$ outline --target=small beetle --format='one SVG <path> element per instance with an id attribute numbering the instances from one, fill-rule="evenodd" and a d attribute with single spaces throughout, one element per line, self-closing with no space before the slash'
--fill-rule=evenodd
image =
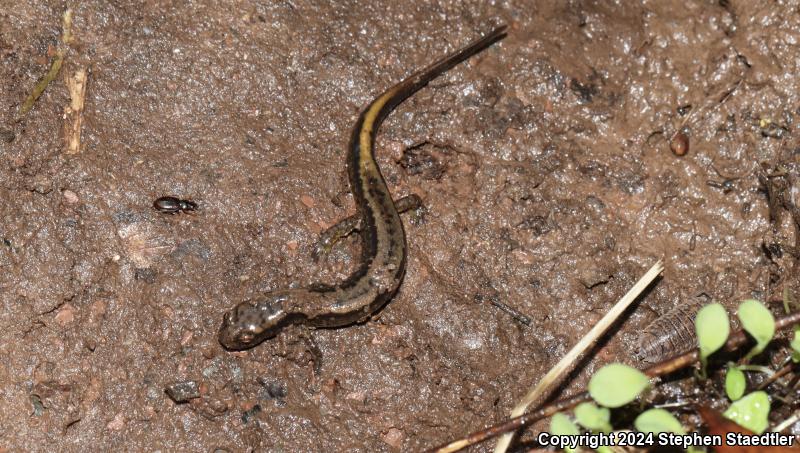
<path id="1" fill-rule="evenodd" d="M 192 201 L 180 199 L 172 196 L 165 196 L 157 199 L 153 202 L 153 208 L 162 213 L 173 214 L 184 212 L 197 211 L 197 204 Z"/>

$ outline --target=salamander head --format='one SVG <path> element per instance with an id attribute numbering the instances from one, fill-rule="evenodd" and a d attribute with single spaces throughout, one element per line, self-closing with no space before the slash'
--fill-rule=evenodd
<path id="1" fill-rule="evenodd" d="M 274 336 L 288 323 L 288 313 L 285 308 L 288 297 L 286 292 L 270 293 L 256 301 L 244 301 L 225 314 L 219 333 L 219 342 L 226 348 L 232 350 L 241 350 L 253 347 L 265 340 Z"/>

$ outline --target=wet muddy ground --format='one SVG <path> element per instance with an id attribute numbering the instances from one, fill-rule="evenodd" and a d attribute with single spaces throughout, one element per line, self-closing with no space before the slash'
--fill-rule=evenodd
<path id="1" fill-rule="evenodd" d="M 732 308 L 743 298 L 775 299 L 793 285 L 793 259 L 781 249 L 795 240 L 789 216 L 772 221 L 762 178 L 797 176 L 800 14 L 795 7 L 772 2 L 501 2 L 254 2 L 65 1 L 0 0 L 0 451 L 72 451 L 82 446 L 143 451 L 416 451 L 501 421 L 513 405 L 659 257 L 666 260 L 664 275 L 604 346 L 596 350 L 569 387 L 579 389 L 593 369 L 612 360 L 634 363 L 636 333 L 656 317 L 702 291 Z M 358 236 L 348 238 L 317 264 L 310 253 L 320 231 L 355 211 L 345 175 L 344 152 L 358 111 L 389 85 L 502 22 L 511 26 L 508 38 L 431 83 L 392 113 L 379 134 L 377 157 L 394 196 L 417 193 L 428 210 L 421 218 L 405 217 L 410 253 L 407 275 L 398 295 L 372 320 L 362 325 L 305 333 L 295 328 L 247 352 L 225 352 L 215 338 L 223 313 L 239 301 L 270 289 L 343 280 L 360 259 Z M 71 150 L 70 94 L 64 81 L 83 68 L 88 74 L 78 153 Z M 63 68 L 29 113 L 18 119 L 20 105 L 49 67 L 59 47 L 65 50 Z M 167 216 L 151 209 L 154 198 L 171 194 L 198 202 L 198 213 Z M 189 403 L 176 404 L 164 390 L 175 382 L 193 382 Z M 61 45 L 62 14 L 73 7 L 72 42 Z M 689 140 L 688 152 L 680 158 L 669 149 L 681 130 Z M 500 301 L 531 319 L 525 326 L 490 301 Z"/>

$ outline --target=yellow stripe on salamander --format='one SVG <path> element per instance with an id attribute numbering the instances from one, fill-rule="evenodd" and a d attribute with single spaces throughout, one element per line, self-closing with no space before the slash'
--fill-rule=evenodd
<path id="1" fill-rule="evenodd" d="M 399 90 L 400 87 L 394 87 L 386 92 L 375 100 L 370 106 L 364 115 L 364 119 L 359 137 L 360 150 L 359 151 L 359 158 L 362 168 L 365 169 L 369 164 L 374 163 L 374 158 L 372 154 L 372 139 L 374 124 L 376 119 L 384 105 L 392 99 Z"/>

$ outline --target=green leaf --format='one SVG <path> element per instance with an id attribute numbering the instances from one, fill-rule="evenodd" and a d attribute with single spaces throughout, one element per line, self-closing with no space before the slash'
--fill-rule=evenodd
<path id="1" fill-rule="evenodd" d="M 794 337 L 790 344 L 792 351 L 792 360 L 796 363 L 800 362 L 800 325 L 794 327 Z"/>
<path id="2" fill-rule="evenodd" d="M 669 412 L 663 409 L 651 409 L 644 412 L 637 417 L 634 423 L 636 429 L 640 432 L 646 433 L 650 432 L 656 434 L 664 432 L 668 432 L 680 434 L 685 434 L 686 432 L 680 422 Z"/>
<path id="3" fill-rule="evenodd" d="M 727 397 L 733 401 L 739 400 L 743 395 L 746 388 L 746 380 L 743 372 L 733 364 L 729 364 L 727 373 L 726 374 L 725 386 Z"/>
<path id="4" fill-rule="evenodd" d="M 586 428 L 594 431 L 609 432 L 613 429 L 612 428 L 609 422 L 610 418 L 610 410 L 606 408 L 601 408 L 590 402 L 585 402 L 578 405 L 574 411 L 577 422 Z"/>
<path id="5" fill-rule="evenodd" d="M 559 412 L 552 416 L 550 422 L 550 433 L 553 435 L 580 435 L 580 430 L 567 415 Z M 573 453 L 577 450 L 567 447 L 563 450 L 569 453 Z"/>
<path id="6" fill-rule="evenodd" d="M 589 392 L 592 398 L 601 405 L 607 407 L 614 408 L 622 406 L 632 401 L 645 389 L 649 386 L 649 380 L 643 373 L 629 366 L 618 363 L 613 363 L 603 367 L 594 374 L 590 380 L 588 387 Z"/>
<path id="7" fill-rule="evenodd" d="M 724 345 L 727 340 L 730 329 L 728 316 L 723 306 L 718 303 L 712 303 L 701 308 L 698 312 L 695 319 L 695 325 L 700 352 L 701 360 L 705 365 L 707 357 Z"/>
<path id="8" fill-rule="evenodd" d="M 572 420 L 566 415 L 560 412 L 553 415 L 550 422 L 550 433 L 554 435 L 577 435 L 581 432 Z"/>
<path id="9" fill-rule="evenodd" d="M 756 346 L 747 354 L 747 359 L 763 351 L 766 346 L 773 337 L 775 332 L 775 322 L 772 313 L 760 302 L 756 300 L 746 300 L 739 306 L 738 315 L 741 322 L 743 329 L 749 333 L 757 342 Z"/>
<path id="10" fill-rule="evenodd" d="M 768 426 L 768 418 L 770 407 L 770 401 L 765 391 L 756 391 L 736 401 L 724 412 L 724 416 L 738 424 L 758 434 L 763 433 Z"/>

